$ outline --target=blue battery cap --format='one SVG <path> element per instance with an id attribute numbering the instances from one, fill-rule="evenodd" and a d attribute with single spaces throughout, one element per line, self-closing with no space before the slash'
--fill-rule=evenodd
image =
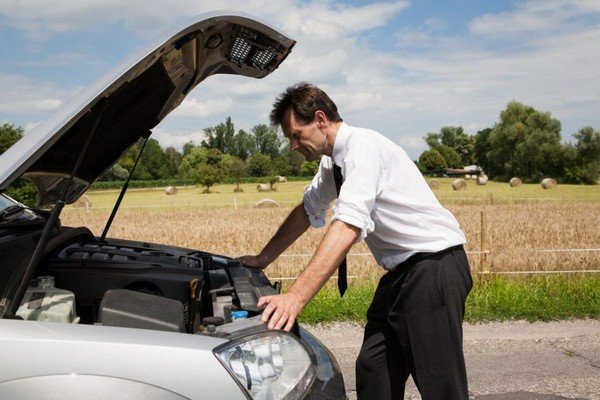
<path id="1" fill-rule="evenodd" d="M 232 311 L 231 313 L 231 317 L 232 321 L 235 320 L 240 319 L 244 319 L 248 317 L 248 312 L 244 310 L 239 310 L 241 311 Z"/>

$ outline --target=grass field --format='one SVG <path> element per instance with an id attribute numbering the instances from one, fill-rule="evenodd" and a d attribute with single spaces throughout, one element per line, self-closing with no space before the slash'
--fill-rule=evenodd
<path id="1" fill-rule="evenodd" d="M 600 186 L 574 186 L 562 185 L 550 190 L 544 190 L 538 185 L 525 185 L 512 189 L 508 184 L 492 182 L 482 187 L 470 182 L 467 191 L 452 192 L 450 179 L 441 179 L 442 186 L 435 192 L 443 204 L 454 213 L 467 237 L 466 249 L 474 272 L 479 267 L 481 234 L 480 214 L 482 210 L 487 213 L 489 254 L 488 259 L 492 272 L 587 270 L 600 270 L 600 251 L 589 251 L 600 247 Z M 244 193 L 233 193 L 234 185 L 215 185 L 213 194 L 203 194 L 200 187 L 181 188 L 176 196 L 167 196 L 163 189 L 129 190 L 108 236 L 165 243 L 233 256 L 257 253 L 275 231 L 292 207 L 300 202 L 306 182 L 290 182 L 277 185 L 277 191 L 258 193 L 254 184 L 242 185 Z M 118 193 L 117 191 L 88 192 L 92 202 L 90 211 L 67 206 L 61 218 L 65 225 L 86 225 L 96 234 L 101 233 Z M 325 230 L 311 229 L 266 271 L 271 278 L 293 277 L 306 264 Z M 349 258 L 349 275 L 362 278 L 379 276 L 383 271 L 377 266 L 364 243 L 358 243 L 351 251 Z M 251 206 L 264 197 L 278 201 L 283 206 L 273 209 L 256 209 Z M 562 251 L 582 248 L 587 251 Z"/>
<path id="2" fill-rule="evenodd" d="M 434 192 L 444 206 L 454 213 L 467 237 L 466 247 L 474 276 L 479 268 L 481 233 L 481 211 L 487 214 L 488 258 L 491 271 L 497 273 L 600 270 L 600 186 L 561 186 L 545 191 L 538 185 L 524 185 L 515 189 L 504 183 L 490 182 L 482 187 L 470 182 L 466 191 L 456 192 L 451 190 L 451 179 L 440 179 L 441 187 Z M 232 256 L 257 253 L 273 234 L 292 207 L 301 201 L 303 190 L 308 181 L 278 184 L 275 192 L 258 193 L 254 184 L 242 185 L 243 193 L 233 193 L 234 185 L 215 185 L 213 194 L 202 194 L 202 187 L 180 188 L 177 195 L 167 196 L 163 189 L 129 190 L 109 233 L 109 237 L 164 243 Z M 511 319 L 546 320 L 572 318 L 600 318 L 600 273 L 562 273 L 545 275 L 492 276 L 480 281 L 475 278 L 475 286 L 467 300 L 466 321 L 478 321 Z M 345 320 L 363 321 L 378 279 L 384 271 L 376 263 L 363 242 L 352 247 L 348 260 L 350 283 L 348 293 L 340 299 L 334 280 L 330 281 L 304 310 L 301 316 L 302 322 L 323 322 Z M 310 230 L 264 271 L 272 279 L 281 280 L 285 289 L 308 261 L 325 229 Z M 118 191 L 98 191 L 87 193 L 93 204 L 89 210 L 67 206 L 61 217 L 64 226 L 88 226 L 97 236 L 101 234 L 117 195 Z M 271 209 L 258 209 L 251 207 L 262 198 L 277 200 L 282 207 Z M 593 249 L 597 251 L 569 251 L 574 249 Z"/>
<path id="3" fill-rule="evenodd" d="M 143 207 L 150 211 L 161 211 L 165 209 L 189 207 L 194 208 L 250 208 L 259 200 L 265 198 L 273 199 L 283 205 L 293 205 L 301 201 L 303 191 L 309 181 L 300 181 L 296 182 L 278 183 L 274 192 L 258 192 L 255 184 L 243 184 L 239 186 L 245 191 L 241 193 L 233 193 L 234 185 L 216 185 L 211 188 L 212 194 L 203 194 L 204 187 L 194 187 L 180 188 L 176 196 L 166 196 L 164 188 L 148 189 L 129 189 L 122 204 L 122 209 Z M 477 185 L 472 181 L 468 181 L 466 191 L 452 191 L 452 178 L 436 178 L 440 183 L 440 188 L 434 191 L 439 200 L 446 205 L 455 205 L 514 204 L 567 201 L 572 202 L 591 202 L 600 203 L 600 186 L 568 185 L 559 185 L 553 189 L 545 190 L 538 184 L 525 184 L 513 189 L 506 183 L 490 182 L 486 185 Z M 118 195 L 118 190 L 88 192 L 87 194 L 92 200 L 94 209 L 112 208 Z"/>

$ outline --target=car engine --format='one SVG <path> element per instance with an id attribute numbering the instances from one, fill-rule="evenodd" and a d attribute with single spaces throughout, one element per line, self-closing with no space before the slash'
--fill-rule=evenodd
<path id="1" fill-rule="evenodd" d="M 156 244 L 112 239 L 101 241 L 84 228 L 62 228 L 59 234 L 52 238 L 52 244 L 29 287 L 17 314 L 22 319 L 71 323 L 94 324 L 194 333 L 201 332 L 208 325 L 219 325 L 230 322 L 244 310 L 248 316 L 258 315 L 260 311 L 255 305 L 261 296 L 276 294 L 280 291 L 279 284 L 272 285 L 260 269 L 244 267 L 239 261 L 226 257 L 195 250 Z"/>

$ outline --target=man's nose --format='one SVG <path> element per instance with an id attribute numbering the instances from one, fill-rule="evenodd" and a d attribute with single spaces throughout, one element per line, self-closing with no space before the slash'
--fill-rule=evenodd
<path id="1" fill-rule="evenodd" d="M 293 152 L 294 151 L 299 148 L 299 141 L 296 139 L 290 139 L 290 148 Z"/>

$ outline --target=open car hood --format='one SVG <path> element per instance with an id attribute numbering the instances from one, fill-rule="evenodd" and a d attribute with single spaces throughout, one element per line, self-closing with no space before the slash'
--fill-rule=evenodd
<path id="1" fill-rule="evenodd" d="M 197 84 L 213 74 L 235 74 L 258 78 L 262 78 L 274 71 L 290 52 L 295 42 L 278 31 L 245 14 L 220 12 L 201 15 L 160 37 L 149 46 L 125 59 L 118 67 L 85 89 L 66 105 L 0 156 L 0 191 L 5 190 L 12 182 L 21 177 L 31 180 L 38 189 L 40 206 L 52 204 L 59 198 L 65 188 L 90 132 L 95 129 L 91 142 L 65 198 L 65 203 L 73 203 L 100 176 L 107 170 L 141 137 L 146 138 L 151 134 L 151 130 L 173 110 Z"/>

